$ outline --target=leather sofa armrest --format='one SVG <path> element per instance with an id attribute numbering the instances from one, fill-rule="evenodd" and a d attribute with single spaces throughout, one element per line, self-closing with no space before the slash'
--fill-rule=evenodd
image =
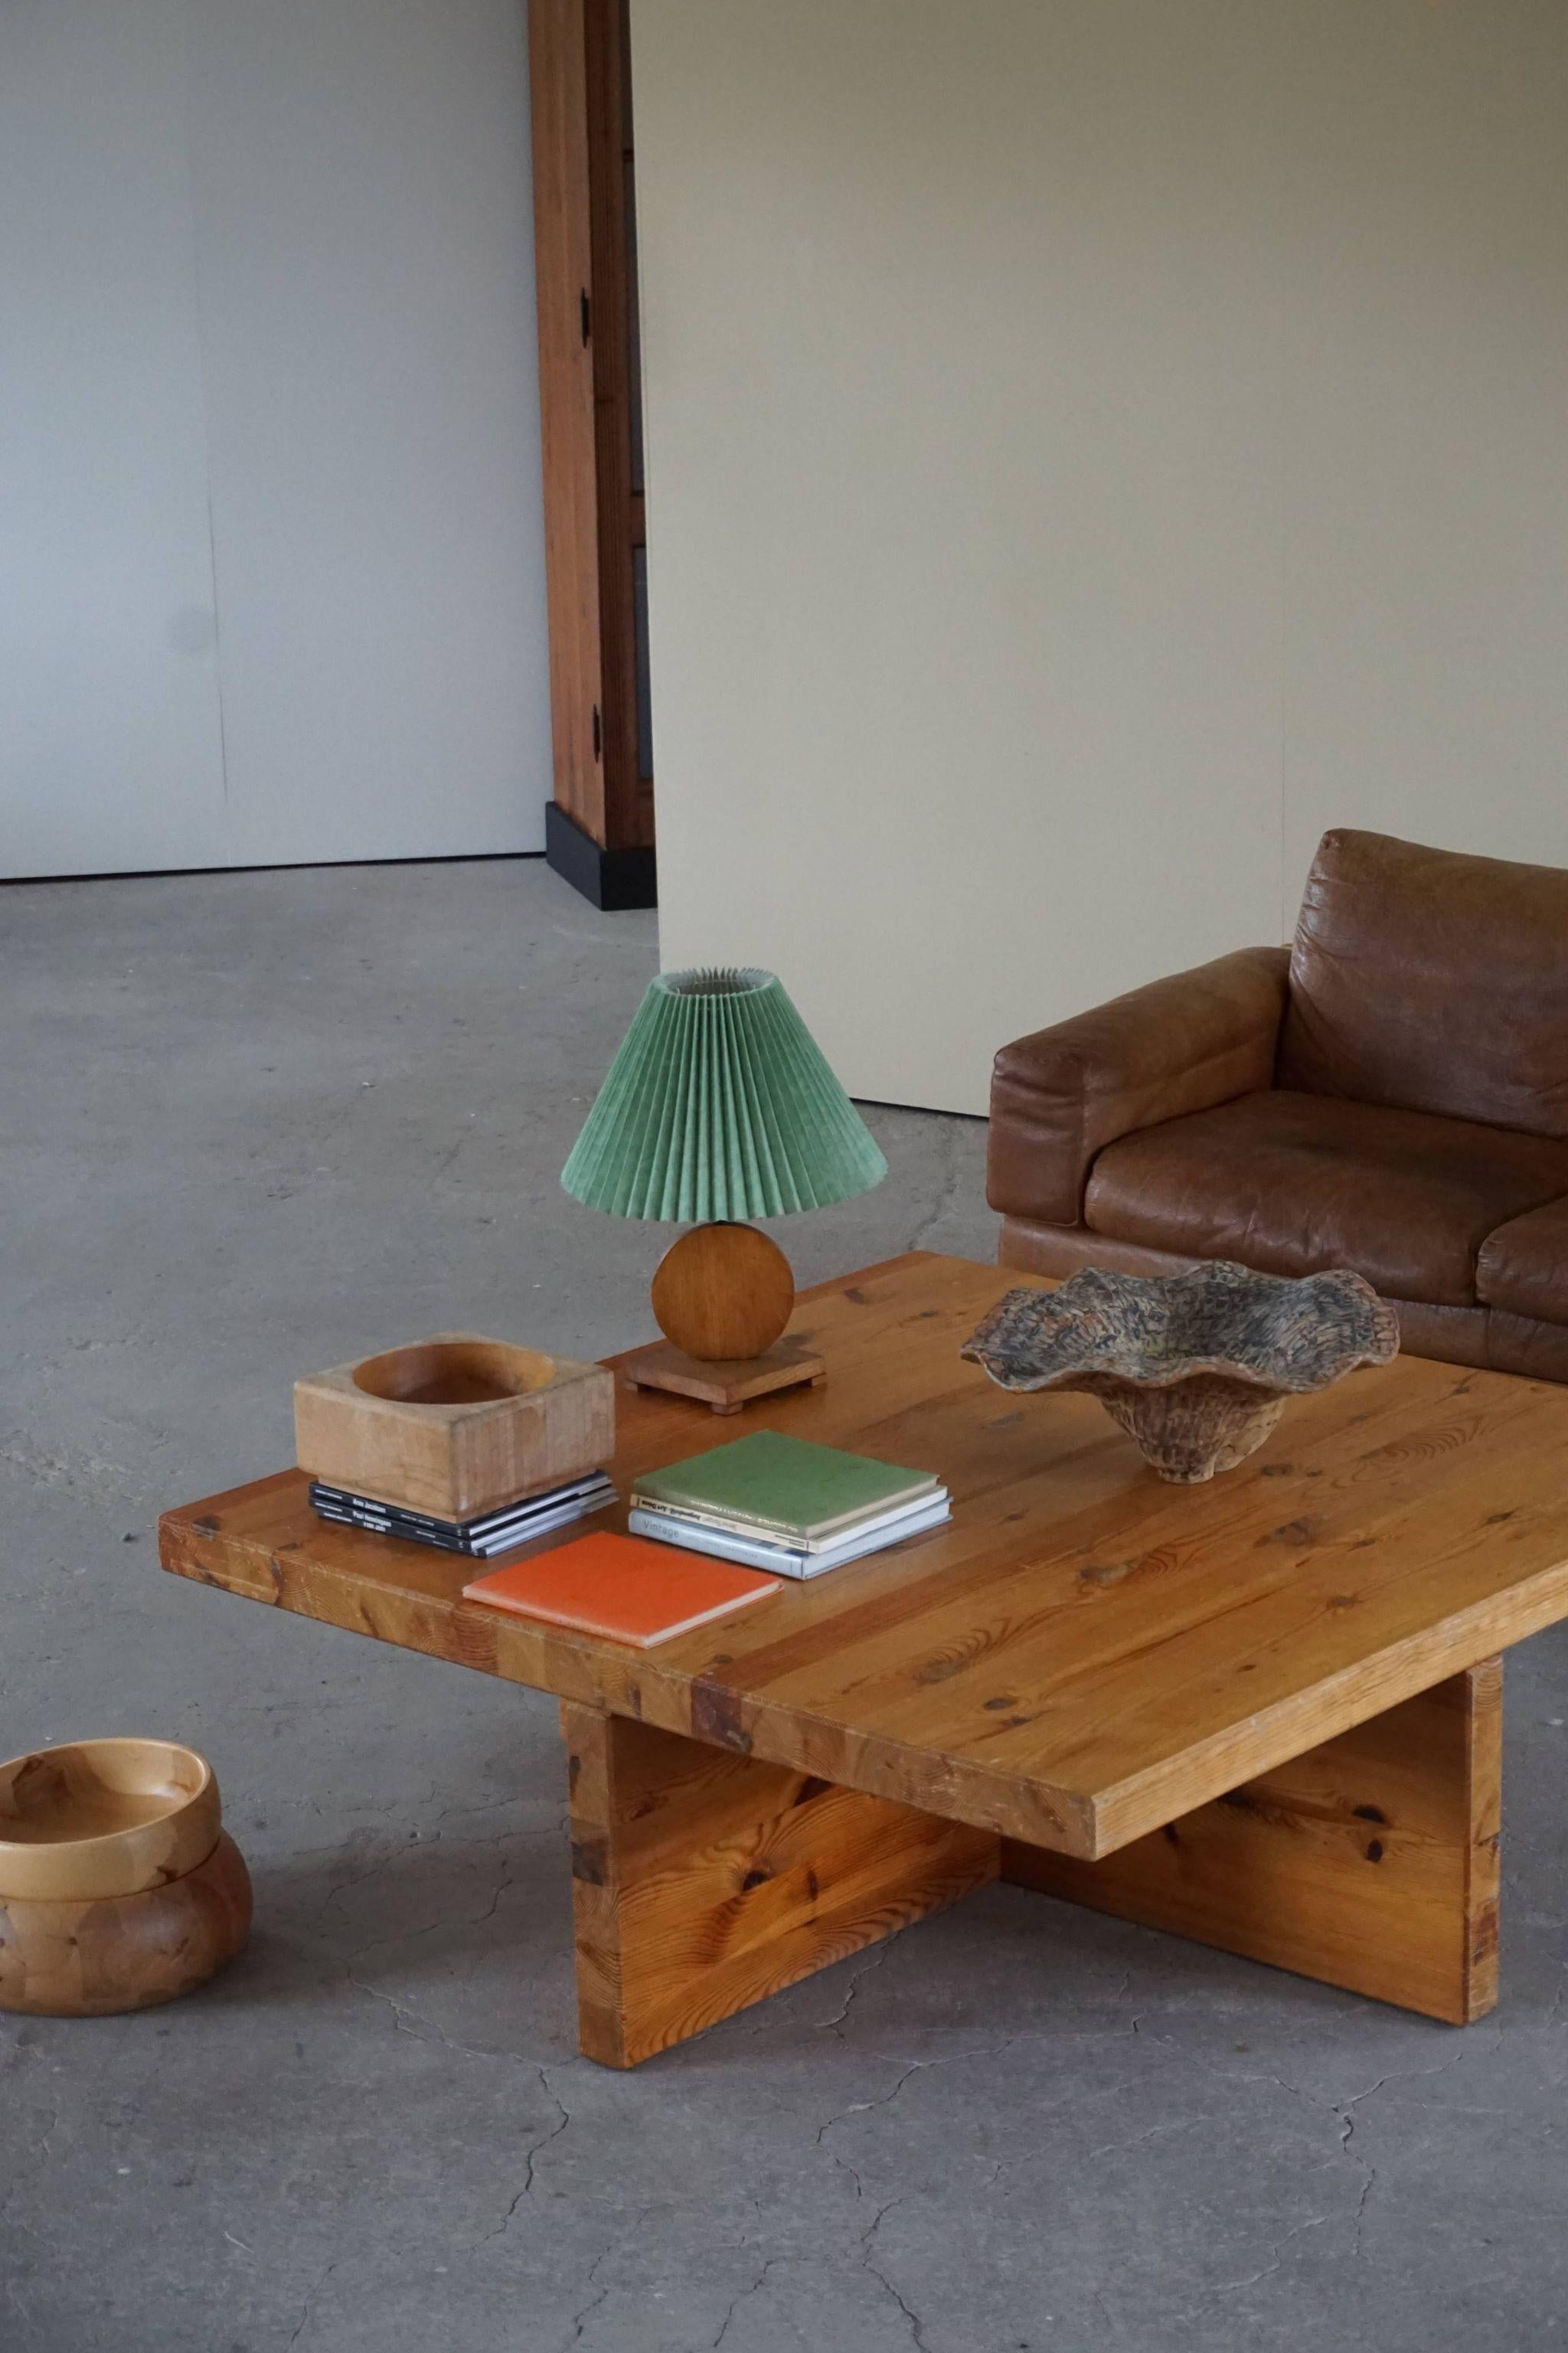
<path id="1" fill-rule="evenodd" d="M 1270 1087 L 1288 989 L 1289 949 L 1261 947 L 1237 951 L 1195 969 L 1142 987 L 1098 1008 L 1005 1045 L 995 1059 L 992 1081 L 987 1198 L 1003 1214 L 1064 1225 L 1079 1221 L 1087 1180 L 1098 1152 L 1121 1136 Z"/>

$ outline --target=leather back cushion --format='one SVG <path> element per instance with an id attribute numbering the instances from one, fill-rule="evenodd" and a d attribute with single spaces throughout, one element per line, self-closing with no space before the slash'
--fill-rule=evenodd
<path id="1" fill-rule="evenodd" d="M 1323 836 L 1309 880 L 1294 942 L 1276 1084 L 1283 1088 L 1463 1118 L 1568 1139 L 1568 871 L 1441 851 L 1369 833 L 1337 829 Z"/>

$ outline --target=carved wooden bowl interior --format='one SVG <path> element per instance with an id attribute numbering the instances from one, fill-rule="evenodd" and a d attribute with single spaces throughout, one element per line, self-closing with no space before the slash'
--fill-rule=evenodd
<path id="1" fill-rule="evenodd" d="M 123 1737 L 89 1740 L 34 1752 L 0 1764 L 0 1897 L 68 1900 L 129 1895 L 159 1885 L 195 1868 L 213 1852 L 221 1829 L 219 1796 L 210 1767 L 195 1751 L 163 1740 Z"/>
<path id="2" fill-rule="evenodd" d="M 554 1375 L 554 1360 L 542 1353 L 480 1339 L 422 1343 L 389 1351 L 355 1366 L 353 1384 L 365 1393 L 395 1403 L 444 1407 L 490 1402 L 528 1394 L 548 1386 Z"/>
<path id="3" fill-rule="evenodd" d="M 1288 1397 L 1323 1388 L 1359 1366 L 1386 1363 L 1398 1350 L 1395 1314 L 1361 1276 L 1343 1269 L 1293 1280 L 1260 1274 L 1230 1261 L 1212 1261 L 1174 1277 L 1150 1279 L 1089 1268 L 1050 1292 L 1023 1286 L 1005 1294 L 961 1351 L 1004 1388 L 1013 1391 L 1074 1390 L 1094 1393 L 1163 1478 L 1181 1483 L 1198 1483 L 1247 1458 L 1275 1428 Z"/>

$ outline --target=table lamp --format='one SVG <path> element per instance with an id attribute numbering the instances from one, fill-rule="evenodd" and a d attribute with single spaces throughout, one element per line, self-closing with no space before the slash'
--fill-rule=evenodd
<path id="1" fill-rule="evenodd" d="M 614 1215 L 652 1220 L 700 1221 L 666 1253 L 651 1283 L 654 1315 L 668 1342 L 637 1353 L 622 1368 L 632 1386 L 672 1390 L 732 1414 L 749 1398 L 826 1377 L 822 1362 L 803 1342 L 783 1340 L 795 1294 L 789 1261 L 773 1240 L 744 1220 L 814 1209 L 871 1189 L 887 1173 L 887 1163 L 775 976 L 753 968 L 713 968 L 658 975 L 650 984 L 563 1171 L 563 1187 L 579 1201 Z"/>

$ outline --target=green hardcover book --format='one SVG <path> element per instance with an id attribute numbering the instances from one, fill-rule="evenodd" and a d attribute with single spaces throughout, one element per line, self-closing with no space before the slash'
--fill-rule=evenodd
<path id="1" fill-rule="evenodd" d="M 764 1430 L 640 1477 L 633 1489 L 633 1503 L 689 1515 L 717 1525 L 753 1530 L 803 1547 L 816 1546 L 866 1518 L 888 1513 L 936 1491 L 936 1475 L 809 1442 L 771 1430 Z"/>

